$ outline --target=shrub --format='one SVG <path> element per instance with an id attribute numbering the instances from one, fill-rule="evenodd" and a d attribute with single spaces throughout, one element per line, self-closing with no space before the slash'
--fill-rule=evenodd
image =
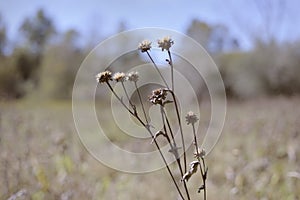
<path id="1" fill-rule="evenodd" d="M 0 65 L 0 99 L 4 99 L 19 98 L 23 96 L 24 94 L 21 87 L 20 75 L 18 71 L 15 66 L 11 63 L 11 61 L 6 58 L 1 58 Z"/>
<path id="2" fill-rule="evenodd" d="M 300 93 L 300 80 L 298 76 L 300 73 L 299 60 L 300 48 L 300 44 L 288 45 L 290 44 L 282 45 L 273 43 L 268 45 L 264 44 L 258 44 L 254 51 L 243 53 L 230 53 L 222 55 L 217 59 L 218 61 L 227 91 L 227 95 L 242 98 L 246 98 L 264 95 L 279 95 L 277 94 L 290 95 Z"/>

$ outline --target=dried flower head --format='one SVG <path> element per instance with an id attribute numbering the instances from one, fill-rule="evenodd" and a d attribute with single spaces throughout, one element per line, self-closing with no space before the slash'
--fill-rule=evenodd
<path id="1" fill-rule="evenodd" d="M 149 101 L 153 104 L 155 105 L 158 104 L 162 105 L 163 104 L 163 100 L 165 100 L 167 95 L 167 91 L 166 89 L 158 88 L 160 89 L 153 90 L 151 96 L 149 97 Z"/>
<path id="2" fill-rule="evenodd" d="M 98 73 L 96 76 L 96 78 L 97 82 L 102 83 L 108 82 L 108 81 L 112 80 L 112 73 L 109 71 L 103 71 L 105 72 Z"/>
<path id="3" fill-rule="evenodd" d="M 199 120 L 195 114 L 191 111 L 190 110 L 186 116 L 186 121 L 188 125 L 190 124 L 194 124 Z"/>
<path id="4" fill-rule="evenodd" d="M 159 40 L 158 39 L 158 43 L 159 47 L 163 50 L 161 51 L 167 50 L 168 52 L 170 48 L 174 43 L 174 41 L 168 36 L 163 38 Z"/>
<path id="5" fill-rule="evenodd" d="M 118 72 L 113 75 L 113 80 L 117 81 L 118 82 L 122 82 L 126 81 L 126 77 L 125 73 L 121 72 Z"/>
<path id="6" fill-rule="evenodd" d="M 128 80 L 133 82 L 137 82 L 139 78 L 138 72 L 136 71 L 132 72 L 131 72 L 127 74 L 127 76 Z"/>
<path id="7" fill-rule="evenodd" d="M 198 149 L 198 151 L 194 152 L 194 157 L 197 158 L 204 158 L 206 154 L 206 153 L 205 149 L 200 149 L 202 150 Z"/>
<path id="8" fill-rule="evenodd" d="M 140 43 L 139 44 L 138 48 L 142 53 L 147 51 L 151 49 L 151 42 L 149 40 L 145 40 Z"/>

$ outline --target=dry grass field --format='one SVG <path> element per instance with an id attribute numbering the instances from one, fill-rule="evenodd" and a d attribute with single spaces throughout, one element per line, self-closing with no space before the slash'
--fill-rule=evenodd
<path id="1" fill-rule="evenodd" d="M 31 199 L 36 200 L 47 199 L 118 199 L 122 200 L 143 199 L 147 200 L 176 199 L 177 195 L 169 177 L 165 170 L 141 175 L 121 173 L 104 166 L 89 155 L 79 140 L 74 127 L 70 102 L 33 103 L 29 102 L 0 103 L 0 199 Z M 227 199 L 243 199 L 260 200 L 283 199 L 293 200 L 300 199 L 300 97 L 279 97 L 255 99 L 246 101 L 228 100 L 227 117 L 223 133 L 213 152 L 206 158 L 209 168 L 208 183 L 208 199 L 212 200 Z M 188 187 L 195 188 L 192 199 L 201 199 L 197 191 L 199 181 L 194 176 L 188 183 Z"/>

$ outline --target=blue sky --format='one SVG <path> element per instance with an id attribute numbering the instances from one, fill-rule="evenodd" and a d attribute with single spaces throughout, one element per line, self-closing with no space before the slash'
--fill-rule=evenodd
<path id="1" fill-rule="evenodd" d="M 53 0 L 49 1 L 31 0 L 24 1 L 18 0 L 0 0 L 0 12 L 6 24 L 11 38 L 16 38 L 18 28 L 25 17 L 33 16 L 37 9 L 43 8 L 46 12 L 54 21 L 58 29 L 62 31 L 70 28 L 74 28 L 80 31 L 85 38 L 90 37 L 94 31 L 103 37 L 107 37 L 115 33 L 120 22 L 125 22 L 128 29 L 147 27 L 160 27 L 173 29 L 184 33 L 190 23 L 191 19 L 196 18 L 212 24 L 224 24 L 229 27 L 231 34 L 239 38 L 242 45 L 246 47 L 250 45 L 249 36 L 258 35 L 264 33 L 264 27 L 261 22 L 261 17 L 254 0 L 229 0 L 225 1 L 221 0 L 146 0 L 80 0 Z M 300 37 L 300 15 L 298 9 L 300 6 L 300 1 L 296 0 L 286 0 L 286 8 L 283 13 L 277 21 L 282 22 L 280 28 L 273 28 L 274 35 L 280 40 L 293 40 Z"/>

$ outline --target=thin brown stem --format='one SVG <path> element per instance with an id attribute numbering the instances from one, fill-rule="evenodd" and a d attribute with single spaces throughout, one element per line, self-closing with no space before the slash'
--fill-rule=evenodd
<path id="1" fill-rule="evenodd" d="M 206 195 L 207 197 L 206 190 L 206 181 L 207 171 L 205 162 L 204 157 L 201 157 L 201 161 L 200 158 L 200 154 L 198 146 L 196 134 L 195 127 L 194 123 L 192 123 L 192 126 L 194 138 L 194 142 L 196 150 L 196 157 L 199 162 L 201 176 L 203 183 L 204 196 L 204 200 L 206 200 Z M 202 160 L 202 164 L 201 162 Z"/>
<path id="2" fill-rule="evenodd" d="M 157 142 L 156 139 L 151 131 L 149 126 L 142 125 L 147 129 L 147 130 L 150 134 L 155 144 L 157 149 L 158 149 L 159 153 L 162 158 L 165 165 L 169 174 L 170 175 L 175 186 L 178 192 L 182 199 L 183 200 L 185 199 L 177 183 L 173 174 L 170 169 L 170 167 L 169 167 L 165 158 L 160 148 L 160 147 Z"/>
<path id="3" fill-rule="evenodd" d="M 173 93 L 174 91 L 174 69 L 171 53 L 169 49 L 168 52 L 169 60 L 169 64 L 171 67 L 171 81 L 172 85 L 171 85 Z"/>
<path id="4" fill-rule="evenodd" d="M 146 114 L 143 102 L 141 96 L 139 89 L 137 86 L 137 82 L 134 82 L 136 90 L 137 90 L 138 95 L 140 103 L 141 103 L 142 109 L 145 119 L 147 123 L 148 126 L 149 124 L 148 119 Z"/>
<path id="5" fill-rule="evenodd" d="M 129 103 L 133 110 L 135 110 L 135 106 L 133 104 L 130 99 L 127 91 L 125 87 L 124 82 L 121 82 L 122 86 L 123 89 L 127 99 Z"/>
<path id="6" fill-rule="evenodd" d="M 168 127 L 169 130 L 173 141 L 174 141 L 175 146 L 176 144 L 176 143 L 174 135 L 172 130 L 171 125 L 168 118 L 165 110 L 163 106 L 161 106 L 161 111 L 163 114 L 166 120 Z"/>
<path id="7" fill-rule="evenodd" d="M 207 174 L 207 170 L 204 158 L 202 156 L 201 158 L 204 170 L 204 174 L 202 174 L 203 184 L 204 196 L 204 200 L 206 200 L 207 196 L 206 185 Z"/>
<path id="8" fill-rule="evenodd" d="M 159 74 L 165 85 L 169 90 L 169 87 L 165 79 L 161 73 L 157 65 L 156 64 L 148 51 L 146 51 L 147 54 L 153 64 L 155 68 Z"/>
<path id="9" fill-rule="evenodd" d="M 187 169 L 187 165 L 186 152 L 185 143 L 184 139 L 182 126 L 180 116 L 178 105 L 176 98 L 176 97 L 173 91 L 169 90 L 168 90 L 171 94 L 173 99 L 176 112 L 178 123 L 179 125 L 181 138 L 183 151 L 184 161 L 184 170 L 186 173 Z"/>
<path id="10" fill-rule="evenodd" d="M 132 115 L 144 126 L 151 136 L 155 144 L 157 149 L 158 149 L 159 153 L 162 158 L 165 165 L 169 174 L 170 175 L 175 186 L 179 194 L 183 200 L 185 199 L 176 181 L 172 172 L 169 167 L 165 158 L 161 150 L 159 145 L 156 140 L 156 139 L 153 134 L 151 130 L 150 131 L 150 127 L 147 123 L 146 125 L 137 114 L 136 112 L 132 112 L 126 105 L 122 100 L 116 93 L 113 89 L 109 82 L 108 81 L 106 82 L 109 88 L 114 95 L 118 100 L 125 108 L 128 112 Z"/>
<path id="11" fill-rule="evenodd" d="M 162 117 L 163 125 L 163 127 L 168 139 L 168 141 L 170 145 L 172 152 L 174 149 L 174 152 L 173 152 L 176 159 L 177 164 L 180 172 L 181 173 L 181 177 L 183 177 L 183 170 L 181 164 L 180 158 L 178 152 L 176 143 L 173 132 L 171 128 L 171 126 L 165 111 L 163 106 L 161 104 L 160 108 Z M 186 182 L 184 180 L 184 187 L 188 200 L 190 200 L 190 197 L 189 192 L 187 188 Z M 169 130 L 173 141 L 173 145 L 171 142 L 167 134 L 167 131 L 165 121 L 166 121 Z"/>
<path id="12" fill-rule="evenodd" d="M 194 143 L 196 150 L 196 155 L 198 156 L 199 155 L 199 151 L 197 139 L 195 128 L 194 122 L 193 124 L 192 122 L 192 126 L 194 138 Z"/>
<path id="13" fill-rule="evenodd" d="M 123 101 L 115 92 L 109 82 L 108 81 L 106 82 L 109 88 L 114 95 L 118 100 L 125 108 L 130 114 L 134 115 L 136 114 L 132 112 Z"/>

